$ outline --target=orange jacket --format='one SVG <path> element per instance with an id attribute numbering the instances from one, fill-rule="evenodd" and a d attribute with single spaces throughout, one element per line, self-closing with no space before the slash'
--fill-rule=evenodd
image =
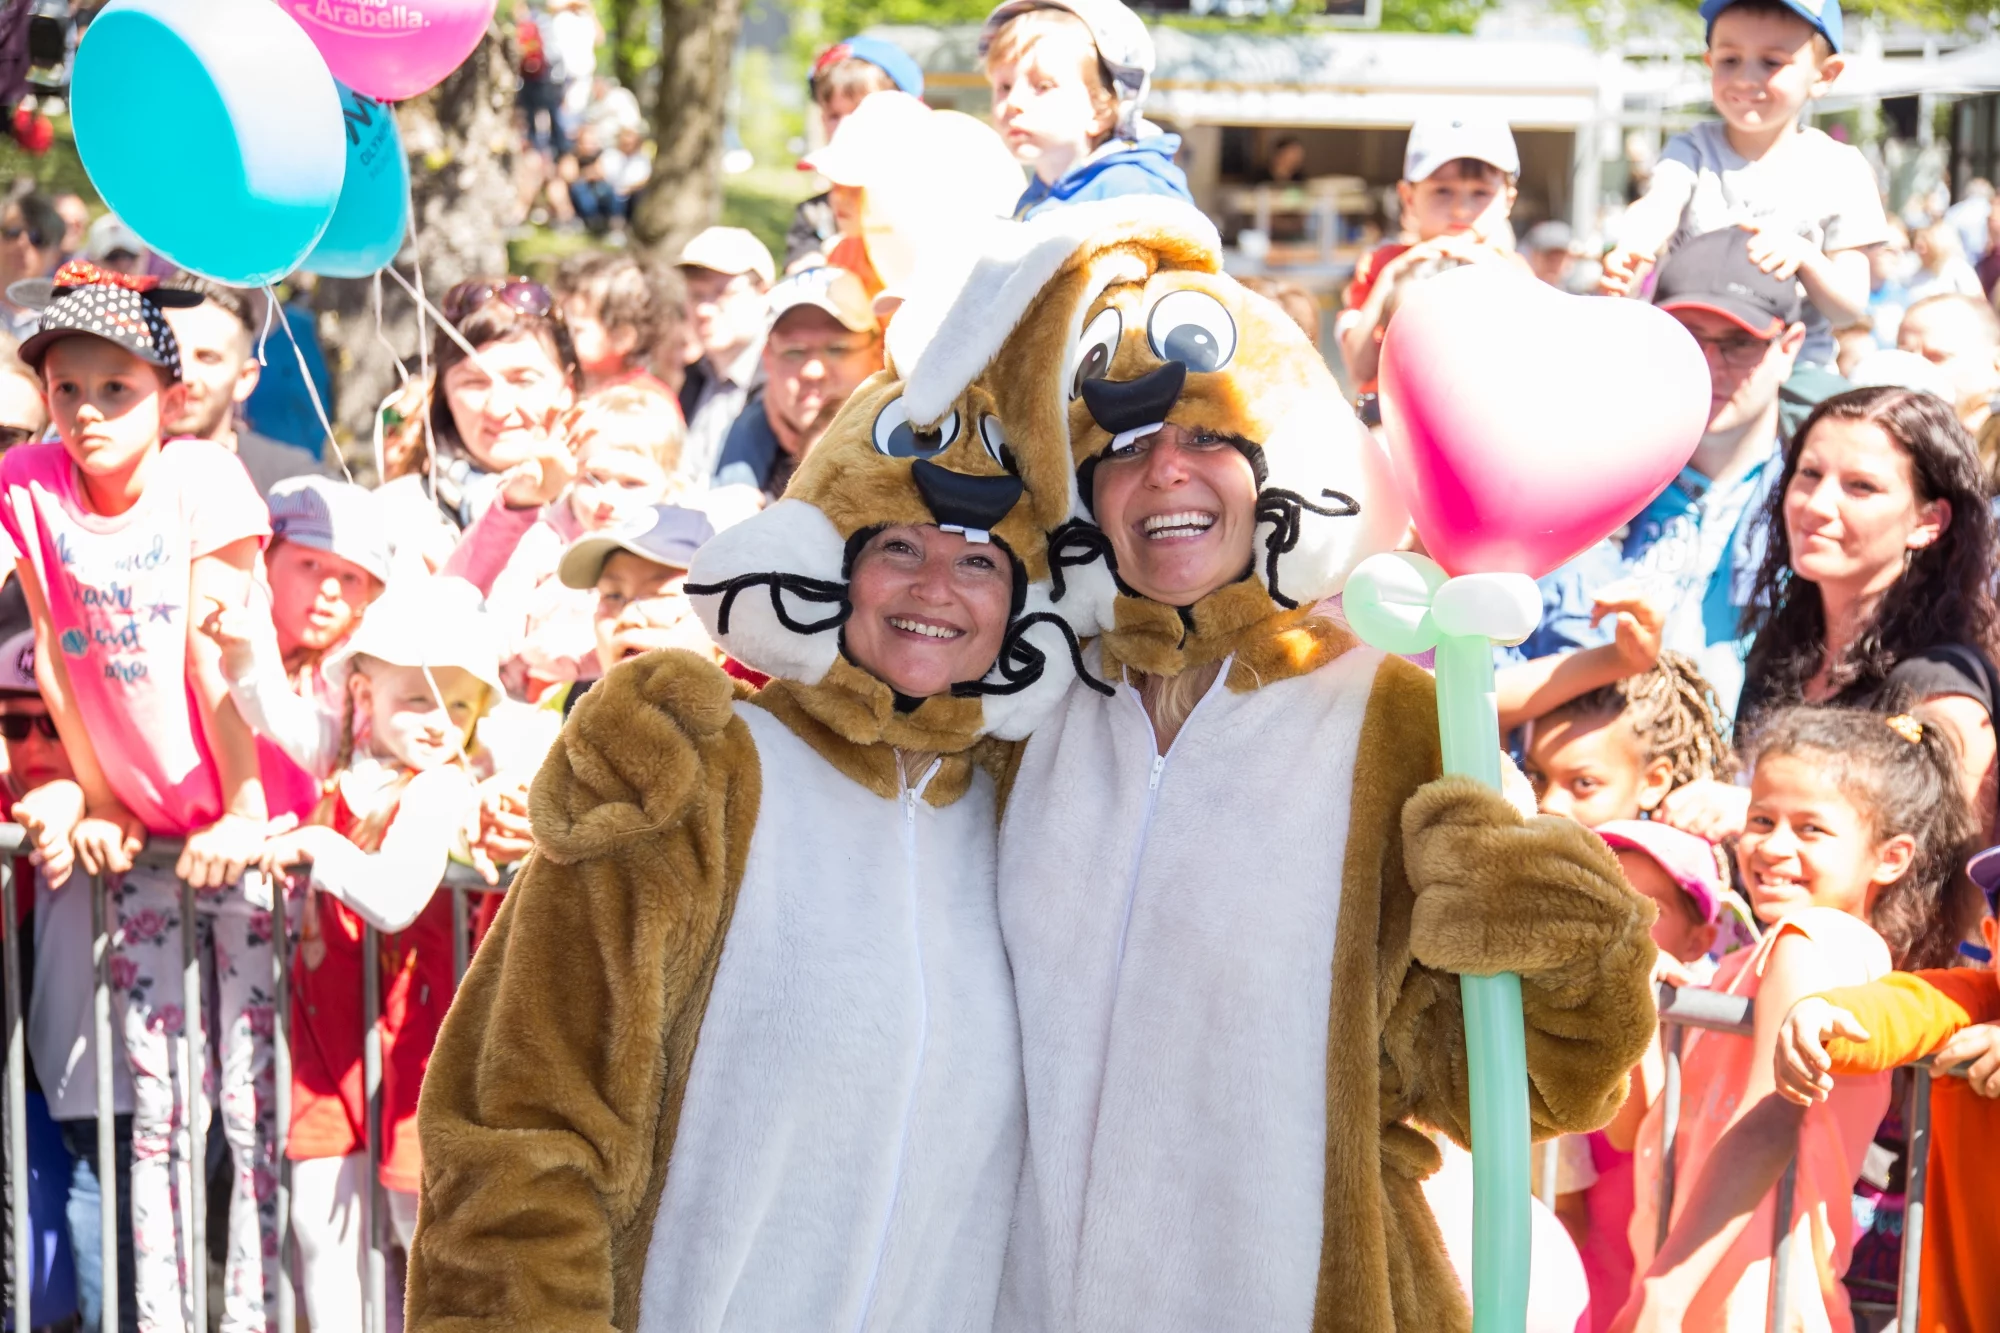
<path id="1" fill-rule="evenodd" d="M 1932 1085 L 1931 1140 L 1920 1285 L 1922 1333 L 2000 1333 L 2000 1275 L 1993 1263 L 1994 1237 L 2000 1236 L 2000 1169 L 1991 1148 L 2000 1138 L 2000 1100 L 1978 1097 L 1962 1079 L 1940 1077 Z M 1830 1045 L 1835 1075 L 1867 1073 L 1889 1069 L 1930 1054 L 1963 1027 L 2000 1021 L 2000 977 L 1993 972 L 1956 969 L 1894 974 L 1870 984 L 1828 991 L 1823 998 L 1853 1013 L 1871 1036 L 1865 1043 L 1837 1039 Z"/>

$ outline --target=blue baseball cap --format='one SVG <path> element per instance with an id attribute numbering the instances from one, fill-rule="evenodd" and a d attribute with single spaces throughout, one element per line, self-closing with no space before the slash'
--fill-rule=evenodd
<path id="1" fill-rule="evenodd" d="M 565 586 L 583 590 L 593 589 L 609 558 L 623 551 L 660 565 L 685 570 L 697 549 L 715 535 L 709 517 L 697 510 L 662 504 L 637 512 L 631 519 L 609 530 L 586 535 L 567 547 L 558 565 L 558 577 Z"/>
<path id="2" fill-rule="evenodd" d="M 916 97 L 922 97 L 924 89 L 924 75 L 918 63 L 900 48 L 885 40 L 866 36 L 856 36 L 829 47 L 816 58 L 809 74 L 809 88 L 816 89 L 818 80 L 823 73 L 846 59 L 858 59 L 878 67 L 889 77 L 897 89 Z"/>
<path id="3" fill-rule="evenodd" d="M 1779 0 L 1785 8 L 1796 14 L 1823 36 L 1836 54 L 1842 50 L 1842 14 L 1838 0 Z M 1716 17 L 1738 0 L 1703 0 L 1699 12 L 1710 37 Z"/>

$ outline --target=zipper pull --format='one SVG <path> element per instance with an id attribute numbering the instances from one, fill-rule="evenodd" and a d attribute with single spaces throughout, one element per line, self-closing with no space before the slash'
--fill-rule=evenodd
<path id="1" fill-rule="evenodd" d="M 1165 755 L 1156 755 L 1153 760 L 1149 780 L 1149 792 L 1156 792 L 1160 782 L 1166 760 Z"/>

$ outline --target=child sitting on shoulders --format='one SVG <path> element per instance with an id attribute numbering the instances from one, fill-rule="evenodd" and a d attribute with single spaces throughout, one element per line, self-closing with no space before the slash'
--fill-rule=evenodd
<path id="1" fill-rule="evenodd" d="M 382 1129 L 378 1173 L 396 1235 L 407 1249 L 414 1228 L 421 1162 L 415 1127 L 418 1089 L 455 985 L 452 899 L 436 892 L 460 836 L 476 813 L 479 793 L 467 759 L 477 723 L 502 695 L 491 629 L 465 585 L 441 580 L 400 585 L 375 605 L 327 669 L 346 700 L 343 757 L 311 822 L 266 844 L 261 863 L 274 876 L 307 862 L 292 1005 L 292 1114 L 286 1153 L 293 1166 L 292 1214 L 308 1315 L 315 1328 L 362 1328 L 362 1235 L 352 1203 L 363 1189 L 368 1127 L 363 1081 L 364 926 L 379 932 Z"/>
<path id="2" fill-rule="evenodd" d="M 2000 1233 L 2000 1192 L 1993 1188 L 1992 1146 L 2000 1137 L 2000 981 L 1992 962 L 2000 943 L 2000 848 L 1991 848 L 1972 858 L 1967 874 L 1986 896 L 1987 916 L 1980 922 L 1985 966 L 1894 973 L 1878 981 L 1806 998 L 1794 1006 L 1778 1036 L 1774 1075 L 1780 1095 L 1807 1108 L 1825 1101 L 1845 1079 L 1873 1075 L 1929 1056 L 1933 1068 L 1914 1075 L 1933 1078 L 1918 1327 L 1932 1331 L 2000 1328 L 2000 1286 L 1990 1280 L 1993 1238 Z"/>
<path id="3" fill-rule="evenodd" d="M 1653 1099 L 1637 1136 L 1636 1203 L 1629 1235 L 1642 1278 L 1613 1327 L 1621 1331 L 1690 1328 L 1748 1332 L 1766 1327 L 1774 1251 L 1775 1187 L 1788 1162 L 1798 1162 L 1790 1217 L 1792 1318 L 1810 1327 L 1852 1330 L 1853 1320 L 1841 1281 L 1854 1247 L 1851 1189 L 1890 1100 L 1888 1074 L 1842 1079 L 1827 1101 L 1805 1112 L 1776 1094 L 1772 1062 L 1784 1016 L 1798 998 L 1830 988 L 1876 981 L 1893 967 L 1948 963 L 1963 929 L 1947 899 L 1961 849 L 1974 830 L 1953 744 L 1940 726 L 1908 715 L 1889 717 L 1861 710 L 1802 707 L 1777 713 L 1755 742 L 1749 813 L 1736 850 L 1739 869 L 1765 933 L 1758 946 L 1726 957 L 1713 980 L 1716 991 L 1755 999 L 1753 1036 L 1693 1031 L 1684 1038 L 1675 1195 L 1665 1242 L 1659 1246 L 1660 1122 L 1666 1107 Z"/>
<path id="4" fill-rule="evenodd" d="M 592 629 L 593 601 L 591 592 L 566 587 L 556 575 L 564 550 L 587 534 L 611 531 L 679 491 L 675 474 L 684 433 L 677 414 L 667 414 L 654 395 L 627 386 L 603 391 L 586 402 L 572 430 L 574 473 L 551 469 L 510 479 L 500 498 L 469 530 L 443 570 L 481 590 L 503 637 L 503 678 L 514 696 L 534 702 L 555 685 L 598 676 Z"/>
<path id="5" fill-rule="evenodd" d="M 1155 59 L 1153 40 L 1140 17 L 1117 0 L 1005 0 L 988 15 L 978 42 L 982 65 L 990 85 L 993 121 L 1015 157 L 1034 173 L 1013 214 L 1023 220 L 1061 205 L 1128 195 L 1161 195 L 1193 202 L 1184 172 L 1173 161 L 1182 141 L 1142 117 Z"/>
<path id="6" fill-rule="evenodd" d="M 1646 194 L 1625 213 L 1619 244 L 1604 257 L 1601 290 L 1614 295 L 1634 295 L 1646 268 L 1696 236 L 1740 226 L 1750 229 L 1749 256 L 1767 273 L 1798 280 L 1809 303 L 1800 364 L 1832 368 L 1838 352 L 1831 329 L 1865 319 L 1872 285 L 1867 249 L 1890 239 L 1874 173 L 1858 150 L 1800 122 L 1808 102 L 1825 95 L 1844 68 L 1839 0 L 1704 0 L 1712 99 L 1722 120 L 1702 123 L 1666 143 Z"/>
<path id="7" fill-rule="evenodd" d="M 138 1318 L 143 1326 L 180 1327 L 191 1319 L 193 1276 L 206 1271 L 206 1256 L 189 1253 L 175 1200 L 191 1197 L 189 1126 L 208 1104 L 179 1050 L 189 1015 L 202 1013 L 201 997 L 184 995 L 183 931 L 195 929 L 216 963 L 221 1126 L 234 1158 L 223 1319 L 225 1329 L 261 1327 L 273 1316 L 277 1276 L 274 1193 L 275 1126 L 268 1101 L 255 1093 L 273 1058 L 269 897 L 262 875 L 245 875 L 266 838 L 268 808 L 255 736 L 230 699 L 215 645 L 191 629 L 209 607 L 247 604 L 258 554 L 270 531 L 266 506 L 234 454 L 209 440 L 162 438 L 186 406 L 179 348 L 162 309 L 202 298 L 72 260 L 47 283 L 17 283 L 8 290 L 16 304 L 46 302 L 35 334 L 20 345 L 20 360 L 40 375 L 59 442 L 17 445 L 0 458 L 0 521 L 36 626 L 36 673 L 88 806 L 70 839 L 85 873 L 109 875 L 121 936 L 113 969 L 135 1090 L 132 1188 Z M 172 874 L 133 866 L 147 837 L 186 839 Z M 196 921 L 182 920 L 181 880 L 196 890 Z"/>
<path id="8" fill-rule="evenodd" d="M 1589 827 L 1650 817 L 1669 792 L 1690 782 L 1729 775 L 1731 748 L 1712 689 L 1685 654 L 1662 651 L 1654 667 L 1566 700 L 1524 724 L 1523 770 L 1535 789 L 1540 812 L 1573 818 Z"/>

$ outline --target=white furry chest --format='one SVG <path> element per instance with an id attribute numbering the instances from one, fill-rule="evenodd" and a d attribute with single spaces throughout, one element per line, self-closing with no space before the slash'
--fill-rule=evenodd
<path id="1" fill-rule="evenodd" d="M 912 797 L 885 801 L 840 775 L 766 712 L 738 704 L 757 744 L 764 775 L 758 822 L 692 1067 L 645 1267 L 641 1330 L 983 1330 L 989 1326 L 1018 1174 L 1024 1128 L 1017 1028 L 994 900 L 993 791 L 982 774 L 966 797 L 940 810 Z"/>
<path id="2" fill-rule="evenodd" d="M 1357 648 L 1322 670 L 1239 696 L 1218 685 L 1191 716 L 1164 762 L 1156 756 L 1151 726 L 1130 692 L 1108 701 L 1074 688 L 1064 710 L 1029 742 L 1001 836 L 1001 911 L 1020 1009 L 1029 1112 L 1029 1180 L 1000 1323 L 1068 1330 L 1304 1330 L 1310 1326 L 1319 1267 L 1327 1109 L 1326 1058 L 1333 953 L 1358 739 L 1379 655 Z"/>

